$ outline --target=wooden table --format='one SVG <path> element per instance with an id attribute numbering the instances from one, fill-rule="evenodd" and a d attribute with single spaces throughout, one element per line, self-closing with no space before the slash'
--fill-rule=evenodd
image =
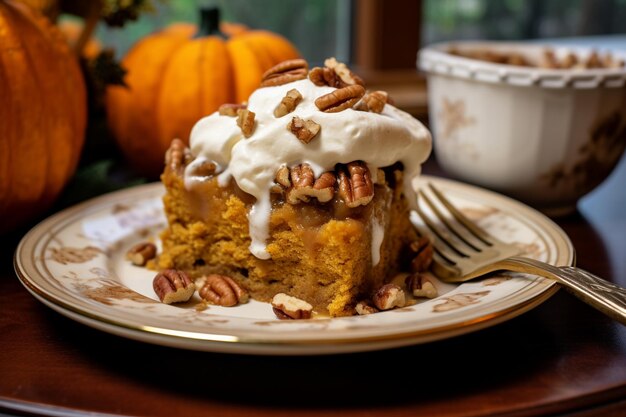
<path id="1" fill-rule="evenodd" d="M 136 342 L 97 331 L 59 315 L 35 300 L 19 283 L 12 268 L 12 256 L 20 235 L 2 238 L 0 260 L 0 412 L 12 414 L 71 415 L 97 414 L 168 416 L 304 416 L 311 415 L 342 416 L 495 416 L 556 415 L 597 416 L 626 415 L 626 327 L 615 323 L 562 290 L 539 307 L 516 318 L 482 331 L 438 342 L 377 352 L 311 357 L 275 357 L 243 356 L 186 351 Z M 579 203 L 579 214 L 556 221 L 570 236 L 577 251 L 579 266 L 626 287 L 626 159 L 622 160 L 616 172 L 600 188 Z M 427 174 L 441 174 L 433 159 L 424 168 Z"/>

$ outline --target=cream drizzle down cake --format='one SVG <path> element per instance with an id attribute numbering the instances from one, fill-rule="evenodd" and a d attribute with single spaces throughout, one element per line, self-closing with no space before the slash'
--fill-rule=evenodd
<path id="1" fill-rule="evenodd" d="M 262 83 L 245 104 L 226 104 L 218 111 L 198 121 L 191 132 L 189 149 L 180 141 L 174 141 L 166 157 L 166 166 L 162 179 L 166 187 L 164 201 L 169 227 L 162 233 L 163 250 L 155 264 L 158 269 L 176 268 L 198 279 L 217 273 L 227 276 L 258 300 L 267 301 L 279 293 L 298 298 L 310 304 L 315 312 L 337 316 L 354 314 L 359 300 L 368 298 L 402 268 L 403 256 L 415 256 L 420 238 L 410 224 L 409 211 L 417 202 L 417 184 L 422 164 L 431 152 L 431 134 L 417 119 L 390 104 L 386 92 L 366 90 L 361 79 L 332 57 L 322 66 L 310 70 L 305 60 L 287 60 L 266 72 Z"/>

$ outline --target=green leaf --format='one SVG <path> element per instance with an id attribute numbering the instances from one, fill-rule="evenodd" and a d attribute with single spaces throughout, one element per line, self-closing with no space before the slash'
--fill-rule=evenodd
<path id="1" fill-rule="evenodd" d="M 136 21 L 142 13 L 155 10 L 151 1 L 147 0 L 105 0 L 102 11 L 102 18 L 108 26 L 115 27 L 123 27 L 128 21 Z"/>

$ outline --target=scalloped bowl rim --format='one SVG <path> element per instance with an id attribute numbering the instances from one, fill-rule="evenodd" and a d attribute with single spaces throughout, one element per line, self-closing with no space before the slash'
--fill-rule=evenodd
<path id="1" fill-rule="evenodd" d="M 585 56 L 595 51 L 601 54 L 610 53 L 615 57 L 626 61 L 626 52 L 609 48 L 599 48 L 569 45 L 565 46 L 547 43 L 525 42 L 479 41 L 469 41 L 465 40 L 442 42 L 423 47 L 418 53 L 417 67 L 428 74 L 438 74 L 470 79 L 486 82 L 511 84 L 517 86 L 538 86 L 550 88 L 576 88 L 585 89 L 601 87 L 620 88 L 626 86 L 626 67 L 616 68 L 570 69 L 551 69 L 501 64 L 450 54 L 446 51 L 453 46 L 459 49 L 474 49 L 479 48 L 492 49 L 498 51 L 509 51 L 522 52 L 527 56 L 538 55 L 547 48 L 552 49 L 557 56 L 570 52 Z"/>

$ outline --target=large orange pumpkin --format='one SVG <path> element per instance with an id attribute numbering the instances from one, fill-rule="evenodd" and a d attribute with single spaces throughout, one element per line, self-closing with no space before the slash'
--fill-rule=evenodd
<path id="1" fill-rule="evenodd" d="M 288 40 L 272 32 L 260 30 L 234 30 L 232 25 L 227 28 L 233 34 L 229 39 L 215 34 L 204 35 L 218 26 L 214 19 L 208 18 L 206 14 L 199 33 L 196 25 L 180 23 L 172 25 L 139 41 L 122 60 L 122 65 L 127 71 L 125 82 L 128 87 L 112 86 L 107 91 L 106 103 L 109 126 L 122 151 L 136 171 L 150 178 L 156 178 L 162 171 L 165 151 L 174 137 L 187 141 L 192 127 L 200 118 L 213 112 L 223 103 L 238 103 L 244 101 L 259 85 L 263 72 L 281 61 L 299 57 L 299 52 Z"/>
<path id="2" fill-rule="evenodd" d="M 75 171 L 83 145 L 87 118 L 85 85 L 79 65 L 61 33 L 42 15 L 25 5 L 5 0 L 0 0 L 0 233 L 16 228 L 50 207 Z"/>

